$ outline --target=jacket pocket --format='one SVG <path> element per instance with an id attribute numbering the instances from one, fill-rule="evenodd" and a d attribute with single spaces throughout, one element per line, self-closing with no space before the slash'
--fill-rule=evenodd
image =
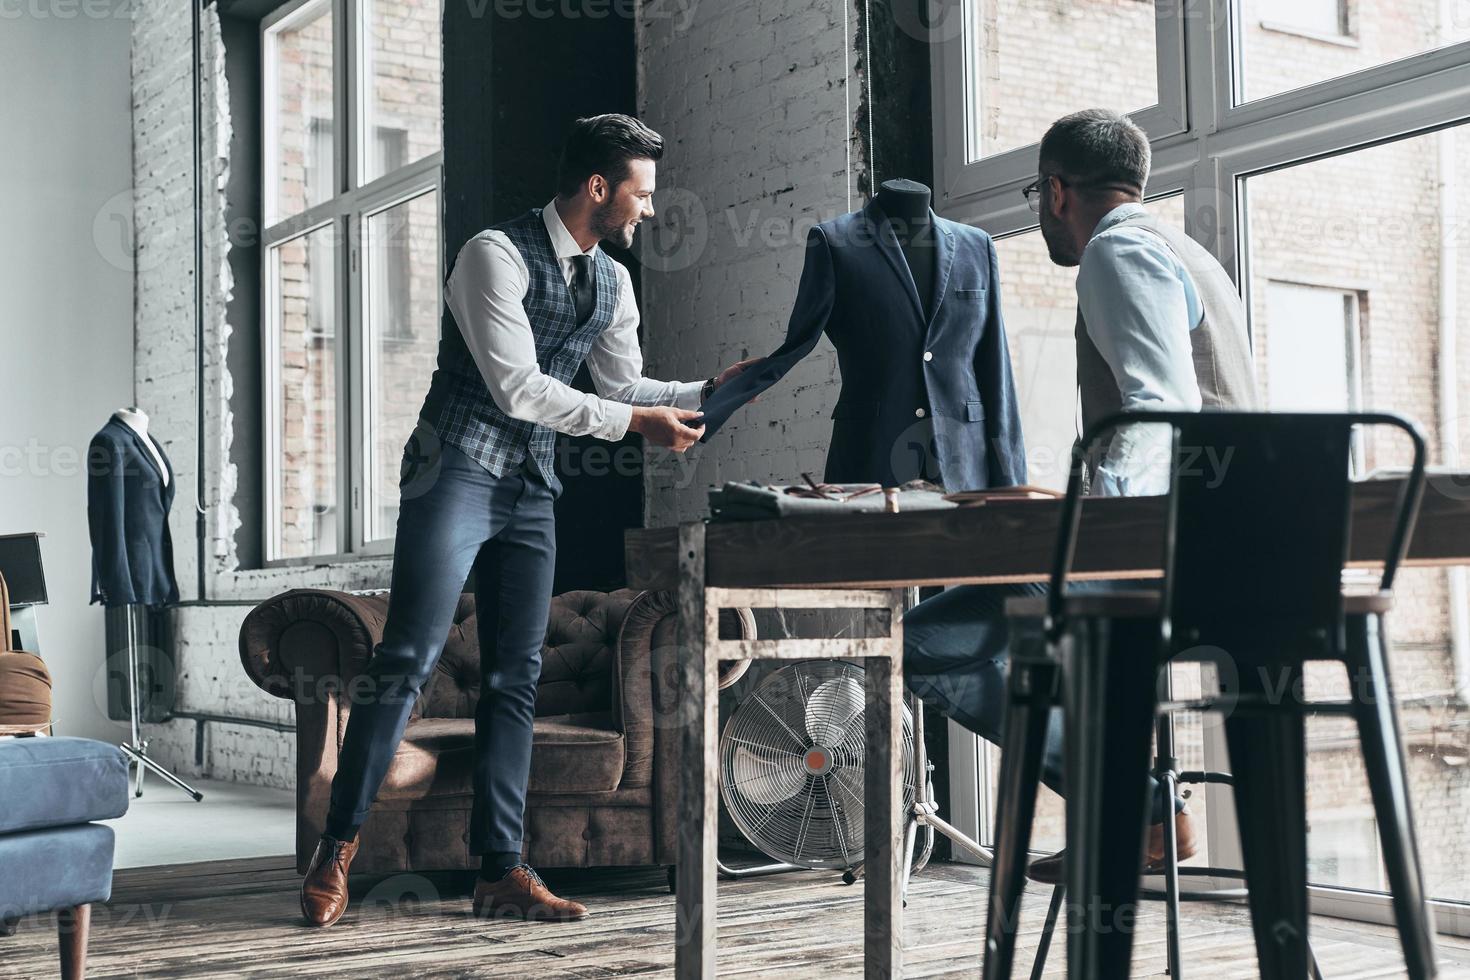
<path id="1" fill-rule="evenodd" d="M 878 417 L 880 405 L 879 401 L 849 400 L 843 400 L 836 404 L 831 414 L 832 420 L 855 419 L 872 419 Z"/>
<path id="2" fill-rule="evenodd" d="M 954 292 L 959 299 L 972 300 L 970 299 L 978 300 L 983 299 L 987 291 L 985 287 L 955 287 Z"/>
<path id="3" fill-rule="evenodd" d="M 965 403 L 965 419 L 970 422 L 981 421 L 985 418 L 985 413 L 983 405 L 980 400 L 970 400 Z"/>

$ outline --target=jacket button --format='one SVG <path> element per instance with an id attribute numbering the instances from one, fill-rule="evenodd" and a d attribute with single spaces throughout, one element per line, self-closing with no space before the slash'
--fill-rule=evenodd
<path id="1" fill-rule="evenodd" d="M 926 362 L 932 361 L 933 355 L 931 351 L 926 351 L 923 355 L 923 360 Z"/>
<path id="2" fill-rule="evenodd" d="M 923 418 L 926 414 L 925 408 L 916 408 L 915 413 L 916 417 Z"/>

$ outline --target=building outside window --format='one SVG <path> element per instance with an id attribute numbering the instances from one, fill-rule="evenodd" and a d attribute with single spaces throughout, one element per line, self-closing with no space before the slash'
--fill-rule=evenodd
<path id="1" fill-rule="evenodd" d="M 441 234 L 441 0 L 300 0 L 285 5 L 262 24 L 265 235 L 264 239 L 265 515 L 267 561 L 277 563 L 389 551 L 396 521 L 399 461 L 432 373 L 439 335 Z"/>

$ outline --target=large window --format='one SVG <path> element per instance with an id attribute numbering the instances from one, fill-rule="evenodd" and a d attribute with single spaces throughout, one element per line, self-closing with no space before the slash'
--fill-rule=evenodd
<path id="1" fill-rule="evenodd" d="M 441 0 L 306 0 L 285 5 L 263 24 L 264 198 L 264 290 L 266 558 L 274 563 L 387 551 L 396 523 L 399 452 L 411 432 L 434 365 L 439 329 L 441 238 Z"/>
<path id="2" fill-rule="evenodd" d="M 998 172 L 1017 178 L 1027 172 L 1027 148 L 1051 120 L 1073 109 L 1096 105 L 1134 114 L 1152 134 L 1177 133 L 1185 129 L 1183 58 L 1183 19 L 1168 0 L 956 0 L 935 5 L 946 12 L 925 30 L 925 38 L 937 43 L 935 91 L 947 136 L 936 148 L 948 179 L 940 191 L 955 197 L 973 193 Z"/>
<path id="3" fill-rule="evenodd" d="M 1430 439 L 1432 463 L 1459 467 L 1469 458 L 1470 414 L 1462 404 L 1470 365 L 1470 6 L 1438 0 L 1300 0 L 1286 5 L 1255 0 L 1076 0 L 1034 5 L 997 0 L 965 0 L 964 31 L 939 39 L 934 65 L 937 210 L 983 227 L 997 237 L 1003 304 L 1033 482 L 1060 487 L 1077 425 L 1074 364 L 1075 272 L 1053 266 L 1019 191 L 1036 176 L 1036 143 L 1055 116 L 1090 106 L 1135 109 L 1155 148 L 1149 206 L 1209 248 L 1238 282 L 1246 303 L 1258 382 L 1267 405 L 1279 410 L 1389 410 L 1416 418 Z M 1439 926 L 1463 931 L 1470 894 L 1470 835 L 1463 829 L 1470 788 L 1470 621 L 1463 570 L 1412 569 L 1400 574 L 1393 622 L 1393 666 L 1429 892 L 1444 906 Z M 1308 729 L 1309 865 L 1319 908 L 1382 918 L 1387 914 L 1371 807 L 1354 730 L 1340 718 L 1312 717 Z M 1205 807 L 1208 864 L 1229 867 L 1239 856 L 1228 788 L 1195 789 L 1194 809 Z M 1217 724 L 1188 718 L 1180 735 L 1185 766 L 1228 769 Z M 1354 447 L 1357 472 L 1405 465 L 1410 455 L 1406 439 L 1368 434 Z M 1342 669 L 1316 664 L 1308 673 L 1309 692 L 1330 698 L 1347 692 Z M 974 752 L 976 799 L 987 797 L 994 754 Z M 1059 811 L 1052 800 L 1040 829 L 1044 844 L 1059 843 Z M 1175 673 L 1176 693 L 1208 682 L 1196 671 Z M 1063 37 L 1079 39 L 1062 54 L 1031 57 Z"/>
<path id="4" fill-rule="evenodd" d="M 1129 113 L 1158 103 L 1154 5 L 1148 0 L 1126 0 L 1110 3 L 1039 3 L 1034 0 L 977 0 L 972 7 L 975 35 L 986 40 L 975 48 L 975 66 L 968 81 L 977 145 L 971 147 L 972 158 L 988 157 L 1034 142 L 1036 126 L 1076 107 L 1079 93 L 1088 93 L 1094 103 Z M 1109 61 L 1128 69 L 1098 74 L 1093 67 Z"/>
<path id="5" fill-rule="evenodd" d="M 1310 0 L 1290 0 L 1287 4 L 1270 0 L 1241 0 L 1235 12 L 1240 40 L 1236 68 L 1236 94 L 1241 101 L 1255 100 L 1324 81 L 1470 39 L 1470 5 L 1460 0 Z"/>

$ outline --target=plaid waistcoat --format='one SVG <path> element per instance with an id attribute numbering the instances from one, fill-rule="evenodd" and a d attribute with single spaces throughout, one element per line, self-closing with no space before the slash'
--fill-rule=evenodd
<path id="1" fill-rule="evenodd" d="M 513 471 L 530 454 L 534 466 L 551 489 L 561 492 L 554 465 L 555 432 L 548 427 L 508 417 L 495 403 L 459 329 L 446 326 L 442 333 L 437 365 L 420 417 L 442 442 L 454 445 L 498 477 Z M 538 208 L 493 228 L 504 233 L 520 253 L 528 269 L 529 282 L 523 305 L 533 332 L 537 361 L 543 374 L 570 384 L 596 339 L 611 322 L 617 302 L 617 281 L 612 259 L 599 249 L 593 262 L 596 297 L 595 308 L 585 323 L 577 325 L 574 301 Z"/>

